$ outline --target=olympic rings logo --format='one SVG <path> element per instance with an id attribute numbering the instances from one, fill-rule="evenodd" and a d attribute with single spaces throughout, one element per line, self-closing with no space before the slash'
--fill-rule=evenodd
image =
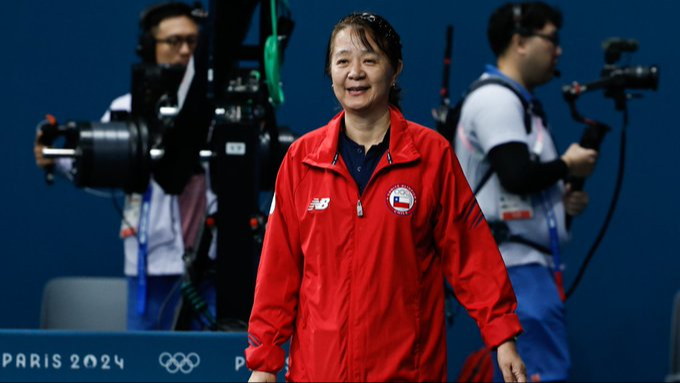
<path id="1" fill-rule="evenodd" d="M 187 374 L 191 373 L 194 369 L 198 367 L 200 363 L 200 359 L 199 355 L 193 352 L 186 355 L 180 352 L 173 354 L 164 351 L 159 357 L 159 364 L 166 369 L 170 374 L 174 374 L 180 372 Z"/>

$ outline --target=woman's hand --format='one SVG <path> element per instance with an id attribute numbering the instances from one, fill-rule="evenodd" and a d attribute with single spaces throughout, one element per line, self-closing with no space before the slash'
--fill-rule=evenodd
<path id="1" fill-rule="evenodd" d="M 505 382 L 526 382 L 526 368 L 516 349 L 515 340 L 509 340 L 499 346 L 497 352 L 498 363 L 503 375 Z"/>
<path id="2" fill-rule="evenodd" d="M 250 378 L 247 382 L 276 382 L 276 375 L 267 372 L 253 371 Z"/>

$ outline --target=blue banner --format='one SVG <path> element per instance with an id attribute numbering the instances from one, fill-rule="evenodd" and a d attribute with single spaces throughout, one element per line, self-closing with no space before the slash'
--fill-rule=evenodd
<path id="1" fill-rule="evenodd" d="M 247 333 L 187 332 L 131 332 L 109 333 L 35 330 L 0 330 L 0 382 L 57 381 L 83 382 L 87 381 L 102 382 L 115 381 L 119 382 L 166 381 L 190 382 L 247 381 L 251 373 L 245 365 L 244 349 L 248 346 Z M 278 376 L 279 381 L 283 380 L 286 368 Z"/>

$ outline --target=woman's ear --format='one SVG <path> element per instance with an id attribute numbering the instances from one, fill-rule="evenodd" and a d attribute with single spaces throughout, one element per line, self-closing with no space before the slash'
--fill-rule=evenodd
<path id="1" fill-rule="evenodd" d="M 399 60 L 395 73 L 393 77 L 393 81 L 390 83 L 395 84 L 399 76 L 403 70 L 403 61 L 401 60 Z"/>

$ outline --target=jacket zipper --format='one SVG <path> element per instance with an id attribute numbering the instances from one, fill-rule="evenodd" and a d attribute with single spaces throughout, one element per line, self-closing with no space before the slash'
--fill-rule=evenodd
<path id="1" fill-rule="evenodd" d="M 388 150 L 386 153 L 388 164 L 382 168 L 376 170 L 369 180 L 364 191 L 365 192 L 369 185 L 372 183 L 373 179 L 377 177 L 377 175 L 389 167 L 393 162 L 391 155 Z M 357 216 L 363 219 L 364 215 L 363 207 L 361 202 L 360 195 L 357 202 Z M 334 158 L 334 165 L 337 160 L 338 153 L 336 153 L 336 158 Z"/>

